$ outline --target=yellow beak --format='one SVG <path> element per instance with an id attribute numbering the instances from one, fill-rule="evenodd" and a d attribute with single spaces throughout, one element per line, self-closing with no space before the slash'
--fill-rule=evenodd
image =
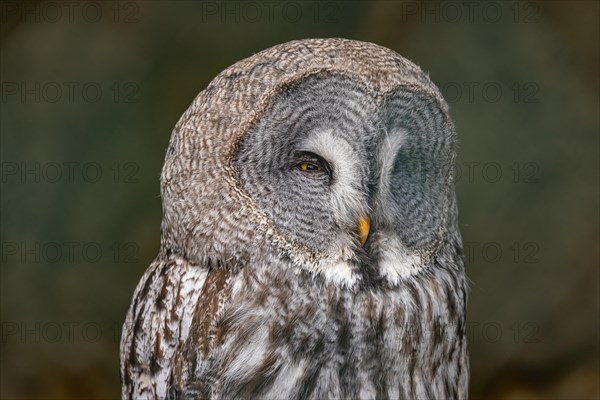
<path id="1" fill-rule="evenodd" d="M 370 229 L 370 221 L 369 217 L 364 216 L 364 217 L 359 218 L 358 224 L 358 228 L 359 238 L 361 246 L 366 242 Z"/>

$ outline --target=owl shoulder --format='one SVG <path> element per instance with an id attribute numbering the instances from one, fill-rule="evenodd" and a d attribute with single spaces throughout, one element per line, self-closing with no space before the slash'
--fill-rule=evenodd
<path id="1" fill-rule="evenodd" d="M 174 357 L 180 345 L 187 340 L 202 290 L 205 285 L 209 269 L 205 267 L 194 265 L 180 258 L 174 258 L 167 260 L 156 259 L 148 268 L 138 284 L 124 324 L 120 348 L 121 364 L 122 398 L 165 397 Z"/>

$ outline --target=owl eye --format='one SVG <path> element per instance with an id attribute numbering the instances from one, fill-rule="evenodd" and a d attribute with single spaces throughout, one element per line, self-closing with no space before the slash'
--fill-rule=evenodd
<path id="1" fill-rule="evenodd" d="M 312 173 L 322 173 L 324 172 L 327 176 L 332 177 L 332 170 L 329 164 L 325 159 L 318 155 L 314 153 L 305 151 L 301 151 L 296 154 L 296 161 L 295 168 L 303 172 Z M 321 174 L 317 174 L 316 176 Z"/>
<path id="2" fill-rule="evenodd" d="M 301 162 L 298 166 L 299 169 L 303 171 L 309 171 L 307 172 L 317 171 L 321 171 L 322 169 L 320 165 L 310 162 Z"/>

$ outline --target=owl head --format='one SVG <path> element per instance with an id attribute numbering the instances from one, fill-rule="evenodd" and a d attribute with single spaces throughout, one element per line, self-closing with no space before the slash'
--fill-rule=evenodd
<path id="1" fill-rule="evenodd" d="M 221 73 L 197 97 L 175 127 L 167 153 L 161 180 L 164 215 L 162 229 L 161 255 L 179 254 L 192 262 L 231 268 L 269 258 L 311 274 L 325 282 L 349 288 L 379 285 L 396 285 L 406 278 L 425 271 L 430 261 L 445 246 L 451 246 L 457 233 L 455 194 L 452 179 L 455 135 L 446 104 L 437 88 L 417 66 L 390 50 L 373 44 L 341 39 L 310 39 L 290 42 L 270 48 L 235 64 Z"/>

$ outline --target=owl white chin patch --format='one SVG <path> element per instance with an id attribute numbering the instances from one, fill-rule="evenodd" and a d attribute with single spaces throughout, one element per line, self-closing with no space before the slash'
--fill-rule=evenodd
<path id="1" fill-rule="evenodd" d="M 399 251 L 395 250 L 382 250 L 379 261 L 379 269 L 381 276 L 394 286 L 411 277 L 419 273 L 422 269 L 424 262 L 423 257 L 418 254 L 410 254 L 404 249 Z M 326 259 L 320 262 L 317 271 L 327 282 L 338 286 L 350 288 L 354 287 L 360 280 L 359 276 L 355 273 L 350 261 L 331 261 Z"/>
<path id="2" fill-rule="evenodd" d="M 380 241 L 381 252 L 379 258 L 379 267 L 381 275 L 392 285 L 397 285 L 403 280 L 415 275 L 421 271 L 426 260 L 418 253 L 410 253 L 400 241 L 398 238 L 387 238 Z"/>
<path id="3" fill-rule="evenodd" d="M 423 261 L 421 255 L 410 255 L 406 254 L 402 255 L 397 255 L 393 253 L 389 253 L 385 252 L 379 264 L 381 273 L 381 275 L 387 279 L 387 281 L 393 285 L 397 285 L 401 281 L 417 274 L 422 269 Z"/>
<path id="4" fill-rule="evenodd" d="M 352 287 L 359 281 L 351 266 L 347 261 L 333 261 L 325 259 L 319 263 L 319 273 L 324 277 L 327 282 L 332 283 L 337 286 Z"/>
<path id="5" fill-rule="evenodd" d="M 427 257 L 418 252 L 408 250 L 398 238 L 394 237 L 379 237 L 378 242 L 379 253 L 378 256 L 378 268 L 381 277 L 388 281 L 390 285 L 395 286 L 399 284 L 403 281 L 421 272 L 425 263 Z M 351 289 L 360 282 L 361 278 L 357 272 L 353 263 L 353 253 L 347 246 L 342 246 L 340 251 L 336 252 L 337 256 L 332 256 L 318 260 L 312 265 L 308 266 L 308 270 L 318 275 L 327 282 L 339 287 L 345 287 Z"/>

